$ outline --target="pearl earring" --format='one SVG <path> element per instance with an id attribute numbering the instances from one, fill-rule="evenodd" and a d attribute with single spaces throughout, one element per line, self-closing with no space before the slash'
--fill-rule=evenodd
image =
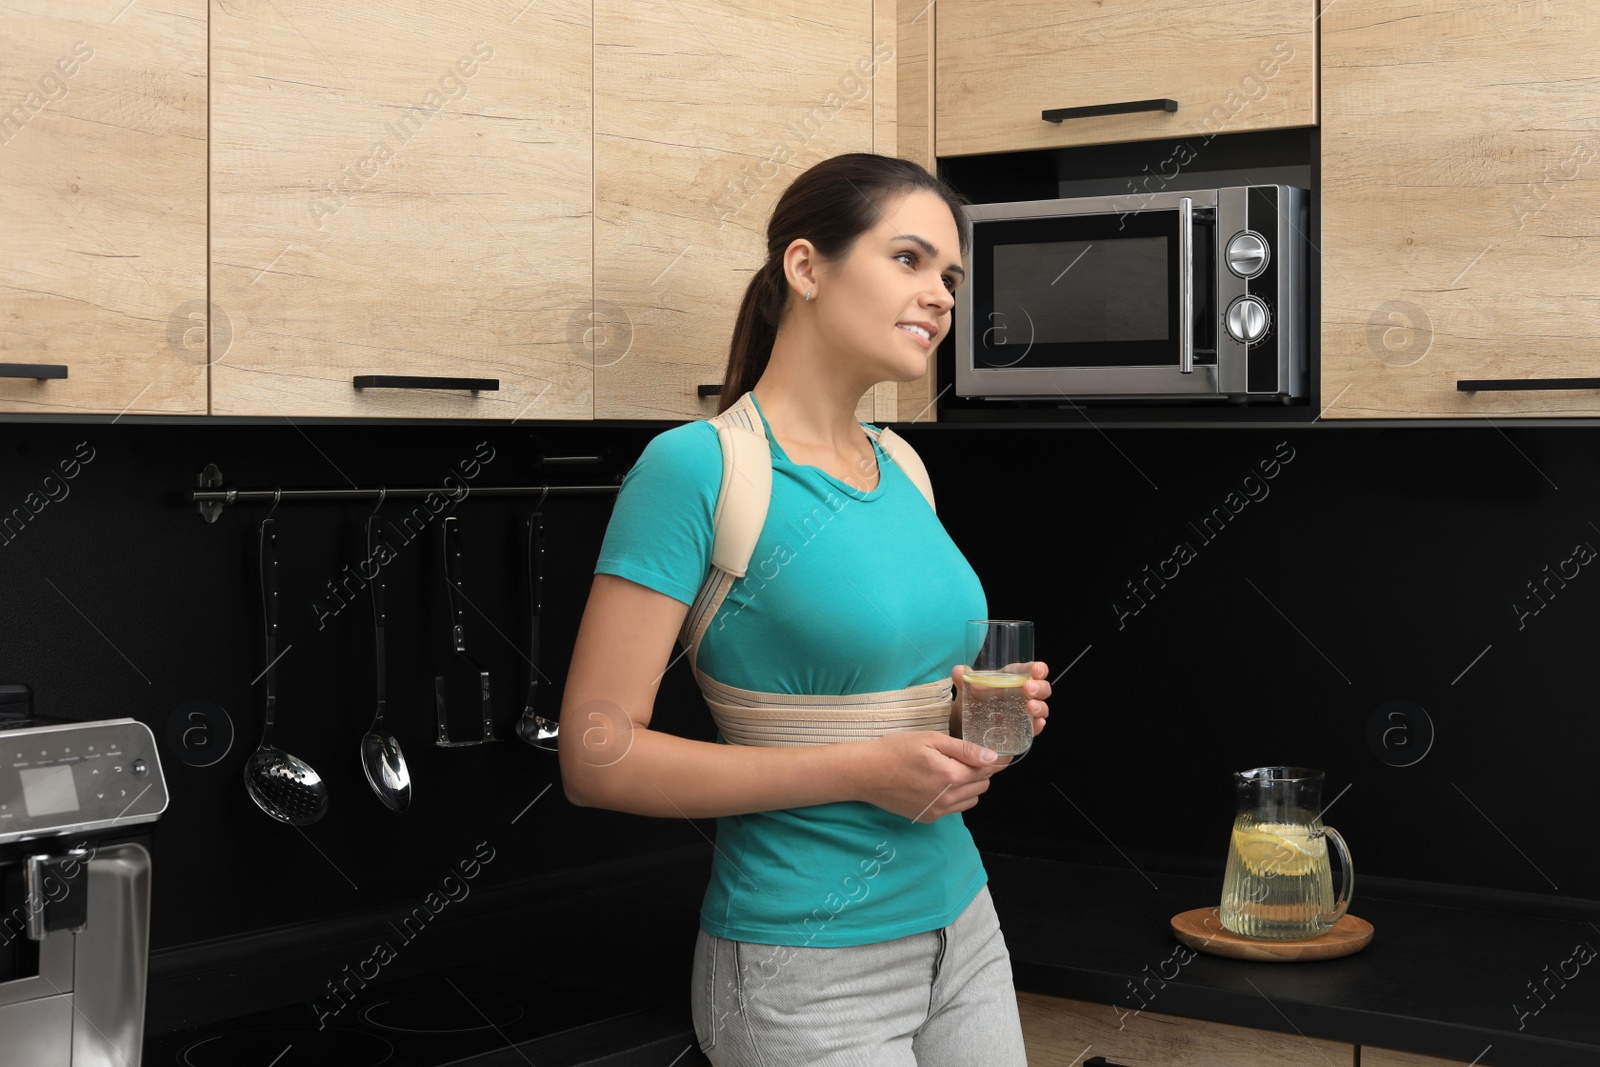
<path id="1" fill-rule="evenodd" d="M 808 289 L 805 295 L 804 300 L 807 302 L 811 301 L 813 297 L 813 290 Z"/>

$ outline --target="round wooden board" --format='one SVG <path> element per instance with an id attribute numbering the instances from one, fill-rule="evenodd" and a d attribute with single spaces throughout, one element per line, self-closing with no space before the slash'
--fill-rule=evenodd
<path id="1" fill-rule="evenodd" d="M 1268 962 L 1303 962 L 1347 956 L 1365 948 L 1374 937 L 1374 928 L 1366 921 L 1348 913 L 1340 919 L 1328 933 L 1311 939 L 1278 941 L 1246 938 L 1227 930 L 1221 923 L 1218 906 L 1193 909 L 1173 917 L 1170 922 L 1174 934 L 1182 943 L 1198 951 L 1225 957 Z"/>

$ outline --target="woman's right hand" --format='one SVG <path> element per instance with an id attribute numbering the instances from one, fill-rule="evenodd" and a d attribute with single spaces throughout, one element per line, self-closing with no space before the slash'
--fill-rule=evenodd
<path id="1" fill-rule="evenodd" d="M 1010 761 L 972 742 L 932 731 L 899 731 L 857 744 L 876 746 L 875 758 L 867 762 L 863 799 L 883 809 L 920 823 L 930 823 L 945 815 L 970 809 L 988 787 L 990 777 Z"/>

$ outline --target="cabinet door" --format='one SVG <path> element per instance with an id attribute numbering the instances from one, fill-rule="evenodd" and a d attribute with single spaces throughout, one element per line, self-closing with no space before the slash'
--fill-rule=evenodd
<path id="1" fill-rule="evenodd" d="M 598 418 L 683 419 L 713 415 L 717 397 L 699 398 L 697 386 L 721 383 L 738 304 L 750 278 L 764 261 L 766 220 L 781 191 L 806 168 L 836 153 L 874 150 L 874 82 L 895 51 L 892 37 L 874 38 L 874 5 L 868 0 L 816 0 L 803 4 L 761 5 L 714 0 L 597 0 L 595 7 L 595 322 L 594 326 L 595 414 Z M 864 395 L 857 417 L 873 417 L 872 393 Z"/>
<path id="2" fill-rule="evenodd" d="M 1442 1059 L 1395 1051 L 1363 1045 L 1360 1049 L 1360 1067 L 1472 1067 L 1468 1061 Z"/>
<path id="3" fill-rule="evenodd" d="M 1321 398 L 1325 418 L 1541 415 L 1600 416 L 1600 389 L 1510 392 L 1461 392 L 1459 379 L 1600 378 L 1600 309 L 1593 295 L 1600 259 L 1594 219 L 1600 204 L 1600 144 L 1600 59 L 1591 45 L 1600 29 L 1600 13 L 1593 6 L 1522 2 L 1481 9 L 1435 0 L 1341 2 L 1321 18 L 1324 86 L 1321 212 L 1322 343 Z"/>
<path id="4" fill-rule="evenodd" d="M 157 5 L 110 0 L 65 4 L 51 0 L 22 0 L 0 8 L 0 35 L 6 53 L 0 67 L 0 218 L 4 218 L 4 241 L 0 245 L 0 375 L 17 373 L 16 365 L 65 365 L 66 379 L 0 377 L 0 411 L 37 413 L 204 414 L 206 410 L 205 312 L 206 0 L 177 0 Z"/>
<path id="5" fill-rule="evenodd" d="M 230 415 L 543 419 L 592 417 L 592 373 L 581 342 L 591 303 L 590 148 L 591 31 L 589 5 L 581 0 L 546 0 L 526 5 L 498 0 L 420 0 L 342 5 L 309 0 L 214 0 L 212 6 L 212 299 L 231 327 L 230 343 L 213 349 L 213 412 Z M 498 379 L 500 389 L 354 389 L 353 378 L 366 375 Z"/>
<path id="6" fill-rule="evenodd" d="M 1275 1067 L 1354 1067 L 1355 1046 L 1300 1036 L 1161 1015 L 1137 1009 L 1137 1002 L 1130 996 L 1127 1005 L 1121 1008 L 1031 993 L 1019 993 L 1018 1000 L 1030 1067 L 1073 1067 L 1089 1057 L 1102 1056 L 1114 1064 L 1132 1065 L 1157 1064 L 1190 1067 L 1237 1067 L 1241 1064 L 1271 1064 Z"/>
<path id="7" fill-rule="evenodd" d="M 1061 4 L 1052 0 L 939 0 L 936 18 L 937 146 L 940 157 L 1316 125 L 1316 4 L 1310 0 L 1256 0 L 1184 3 L 1167 0 Z M 1045 122 L 1042 111 L 1166 98 L 1178 102 L 1177 112 L 1155 111 Z"/>

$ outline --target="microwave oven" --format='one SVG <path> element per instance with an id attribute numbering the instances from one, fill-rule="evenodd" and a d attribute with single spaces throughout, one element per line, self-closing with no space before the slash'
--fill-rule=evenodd
<path id="1" fill-rule="evenodd" d="M 1293 403 L 1307 397 L 1307 191 L 1286 185 L 1252 185 L 1200 190 L 972 205 L 968 211 L 967 283 L 957 290 L 955 389 L 961 397 L 1019 400 L 1202 400 Z"/>

